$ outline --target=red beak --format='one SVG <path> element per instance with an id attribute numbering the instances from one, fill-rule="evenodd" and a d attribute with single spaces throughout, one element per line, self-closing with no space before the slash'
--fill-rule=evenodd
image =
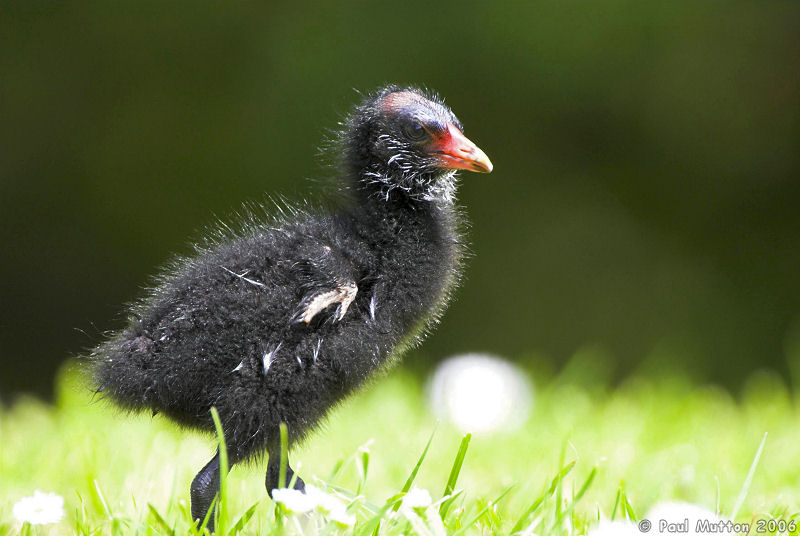
<path id="1" fill-rule="evenodd" d="M 463 169 L 476 172 L 490 173 L 494 167 L 486 154 L 464 135 L 458 128 L 451 124 L 446 132 L 431 143 L 429 151 L 439 157 L 441 167 L 451 169 Z"/>

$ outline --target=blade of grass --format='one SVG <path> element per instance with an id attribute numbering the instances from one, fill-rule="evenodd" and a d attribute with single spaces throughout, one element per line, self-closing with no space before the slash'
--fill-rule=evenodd
<path id="1" fill-rule="evenodd" d="M 572 461 L 561 469 L 556 475 L 553 480 L 547 494 L 552 495 L 560 485 L 563 479 L 571 472 L 577 462 Z"/>
<path id="2" fill-rule="evenodd" d="M 611 514 L 610 519 L 612 522 L 615 518 L 618 507 L 620 503 L 621 491 L 621 486 L 620 486 L 617 491 L 614 506 Z"/>
<path id="3" fill-rule="evenodd" d="M 405 492 L 401 492 L 392 496 L 387 499 L 384 506 L 382 510 L 387 509 L 391 507 L 392 511 L 397 511 L 402 503 L 402 499 L 406 494 Z"/>
<path id="4" fill-rule="evenodd" d="M 163 517 L 151 503 L 148 503 L 148 509 L 151 515 L 156 521 L 159 526 L 168 534 L 171 536 L 174 536 L 175 532 L 173 528 L 169 525 Z"/>
<path id="5" fill-rule="evenodd" d="M 495 500 L 489 502 L 485 507 L 460 529 L 452 534 L 451 536 L 459 536 L 464 533 L 476 523 L 488 510 L 492 508 L 502 500 L 515 486 L 511 485 L 504 490 Z"/>
<path id="6" fill-rule="evenodd" d="M 623 489 L 622 496 L 622 500 L 623 510 L 627 519 L 632 521 L 638 519 L 633 508 L 627 497 L 627 496 Z"/>
<path id="7" fill-rule="evenodd" d="M 453 492 L 464 461 L 471 437 L 471 433 L 467 433 L 462 440 L 457 454 L 455 459 L 444 491 L 443 496 L 451 495 Z M 443 520 L 452 501 L 441 504 L 439 512 Z"/>
<path id="8" fill-rule="evenodd" d="M 359 526 L 359 534 L 364 535 L 372 533 L 375 536 L 379 533 L 382 519 L 383 520 L 390 508 L 395 503 L 390 499 L 383 507 L 376 511 L 374 516 Z M 394 496 L 398 501 L 403 497 L 402 493 Z"/>
<path id="9" fill-rule="evenodd" d="M 357 467 L 359 475 L 359 479 L 356 490 L 356 494 L 360 494 L 366 482 L 368 472 L 370 456 L 370 451 L 366 448 L 360 447 L 357 453 Z"/>
<path id="10" fill-rule="evenodd" d="M 286 488 L 286 472 L 288 465 L 288 429 L 286 423 L 280 423 L 280 440 L 281 444 L 280 457 L 279 482 L 279 488 Z"/>
<path id="11" fill-rule="evenodd" d="M 576 505 L 585 494 L 592 483 L 597 473 L 597 467 L 595 466 L 575 496 L 568 507 L 561 513 L 561 517 L 556 520 L 556 525 L 573 511 Z"/>
<path id="12" fill-rule="evenodd" d="M 93 485 L 95 493 L 96 499 L 100 502 L 103 511 L 109 519 L 113 519 L 113 516 L 102 492 L 97 481 L 98 480 L 93 480 Z"/>
<path id="13" fill-rule="evenodd" d="M 444 497 L 440 505 L 440 513 L 443 509 L 446 513 L 448 511 L 453 502 L 464 494 L 464 490 L 457 490 L 452 495 Z M 444 519 L 444 517 L 440 514 L 440 518 Z"/>
<path id="14" fill-rule="evenodd" d="M 201 523 L 197 529 L 198 534 L 203 534 L 205 529 L 207 528 L 208 524 L 217 508 L 219 501 L 219 494 L 217 494 L 212 501 L 206 514 L 204 518 Z"/>
<path id="15" fill-rule="evenodd" d="M 296 471 L 294 472 L 290 481 L 287 485 L 288 488 L 293 489 L 297 480 L 299 477 L 299 472 L 301 468 L 301 464 L 299 462 L 296 466 Z"/>
<path id="16" fill-rule="evenodd" d="M 401 490 L 402 493 L 407 493 L 410 489 L 425 458 L 437 430 L 438 426 L 438 422 L 437 422 L 426 444 L 426 445 L 417 461 L 415 466 L 410 474 Z M 397 502 L 393 508 L 393 512 L 399 509 L 401 503 Z"/>
<path id="17" fill-rule="evenodd" d="M 511 531 L 512 533 L 519 532 L 524 526 L 527 519 L 537 510 L 538 510 L 549 496 L 552 496 L 559 484 L 574 467 L 576 462 L 572 461 L 560 470 L 553 479 L 549 487 L 545 483 L 545 491 L 531 503 L 529 507 L 522 515 L 514 526 Z"/>
<path id="18" fill-rule="evenodd" d="M 330 483 L 334 481 L 338 477 L 342 470 L 345 464 L 345 459 L 338 459 L 334 464 L 333 469 L 326 480 L 326 482 Z"/>
<path id="19" fill-rule="evenodd" d="M 767 433 L 765 432 L 752 462 L 736 503 L 731 513 L 730 519 L 734 520 L 744 502 L 752 482 L 753 477 L 763 451 L 767 437 Z"/>
<path id="20" fill-rule="evenodd" d="M 244 527 L 254 514 L 259 503 L 255 503 L 247 510 L 245 512 L 234 525 L 229 532 L 229 536 L 233 536 L 237 534 L 242 531 Z"/>
<path id="21" fill-rule="evenodd" d="M 76 533 L 86 535 L 90 533 L 88 517 L 88 514 L 85 503 L 81 494 L 75 489 L 75 493 L 78 499 L 79 508 L 76 508 L 75 522 L 76 524 Z M 0 533 L 2 533 L 2 529 L 0 529 Z M 2 518 L 1 514 L 0 518 Z"/>
<path id="22" fill-rule="evenodd" d="M 536 498 L 526 510 L 519 518 L 512 528 L 511 533 L 516 533 L 522 530 L 528 518 L 541 507 L 548 495 L 547 489 L 545 489 L 540 496 Z"/>
<path id="23" fill-rule="evenodd" d="M 561 517 L 562 489 L 562 485 L 563 479 L 559 479 L 556 483 L 555 494 L 556 492 L 555 515 L 555 521 L 559 520 Z M 563 468 L 566 455 L 566 451 L 567 443 L 563 443 L 560 452 L 558 466 Z"/>

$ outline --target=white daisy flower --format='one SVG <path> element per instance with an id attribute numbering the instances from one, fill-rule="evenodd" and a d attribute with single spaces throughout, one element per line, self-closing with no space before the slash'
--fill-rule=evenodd
<path id="1" fill-rule="evenodd" d="M 273 501 L 283 504 L 287 511 L 294 513 L 303 513 L 311 511 L 317 506 L 317 502 L 313 496 L 291 488 L 273 489 L 272 495 Z"/>
<path id="2" fill-rule="evenodd" d="M 36 490 L 33 496 L 20 499 L 13 507 L 12 512 L 15 518 L 24 523 L 28 523 L 32 525 L 40 525 L 56 523 L 60 521 L 64 516 L 64 501 L 63 497 L 54 493 L 47 493 Z"/>
<path id="3" fill-rule="evenodd" d="M 305 493 L 294 489 L 286 488 L 273 490 L 272 496 L 274 501 L 283 504 L 287 511 L 297 514 L 304 513 L 316 510 L 332 521 L 344 526 L 353 526 L 356 520 L 355 516 L 347 513 L 345 504 L 336 497 L 310 484 L 306 484 Z"/>
<path id="4" fill-rule="evenodd" d="M 432 504 L 432 498 L 428 490 L 415 487 L 405 494 L 402 500 L 401 507 L 414 508 L 426 508 Z"/>
<path id="5" fill-rule="evenodd" d="M 342 526 L 352 527 L 355 523 L 356 519 L 354 515 L 347 513 L 345 508 L 343 506 L 342 508 L 338 508 L 329 512 L 327 516 L 331 521 L 333 521 Z"/>
<path id="6" fill-rule="evenodd" d="M 316 503 L 316 508 L 329 519 L 341 525 L 352 526 L 355 522 L 355 516 L 351 515 L 346 512 L 346 505 L 340 499 L 313 486 L 306 486 L 306 492 L 313 496 Z"/>

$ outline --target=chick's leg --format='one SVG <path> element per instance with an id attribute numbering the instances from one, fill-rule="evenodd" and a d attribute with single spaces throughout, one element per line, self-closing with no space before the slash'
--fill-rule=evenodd
<path id="1" fill-rule="evenodd" d="M 212 503 L 219 492 L 220 488 L 220 467 L 219 450 L 215 455 L 200 471 L 193 480 L 190 488 L 191 502 L 191 512 L 193 520 L 198 520 L 198 523 L 202 523 L 210 509 Z M 214 532 L 214 514 L 212 513 L 206 526 L 210 532 Z"/>

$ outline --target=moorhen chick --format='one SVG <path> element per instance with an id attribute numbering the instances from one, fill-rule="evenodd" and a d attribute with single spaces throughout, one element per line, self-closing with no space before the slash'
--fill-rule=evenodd
<path id="1" fill-rule="evenodd" d="M 366 96 L 345 120 L 339 137 L 341 158 L 340 185 L 346 196 L 342 208 L 330 211 L 292 210 L 261 222 L 252 216 L 235 231 L 224 225 L 191 256 L 173 261 L 161 274 L 156 285 L 130 309 L 127 326 L 91 352 L 96 389 L 125 409 L 160 412 L 182 425 L 213 432 L 212 407 L 219 413 L 231 465 L 267 452 L 266 486 L 269 493 L 278 486 L 280 466 L 279 423 L 287 424 L 290 446 L 307 434 L 331 408 L 406 349 L 417 344 L 436 323 L 457 282 L 464 248 L 460 235 L 461 215 L 455 203 L 456 169 L 490 173 L 492 165 L 485 153 L 464 136 L 462 125 L 440 98 L 412 87 L 386 86 Z M 191 483 L 191 511 L 194 518 L 203 520 L 219 488 L 220 461 L 218 452 Z M 303 480 L 297 477 L 294 487 L 303 490 Z M 286 483 L 294 474 L 287 466 Z"/>

